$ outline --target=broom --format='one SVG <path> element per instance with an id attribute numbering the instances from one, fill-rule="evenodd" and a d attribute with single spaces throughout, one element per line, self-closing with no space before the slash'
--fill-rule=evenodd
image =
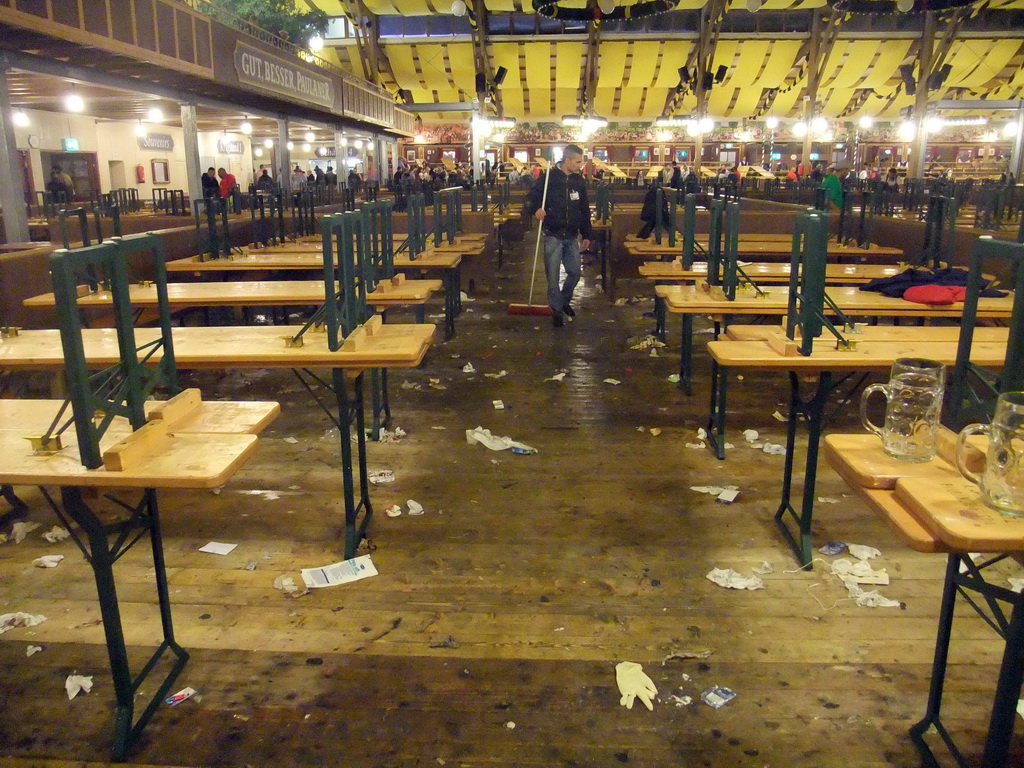
<path id="1" fill-rule="evenodd" d="M 538 259 L 542 236 L 543 222 L 538 222 L 538 232 L 536 241 L 528 304 L 510 304 L 507 310 L 507 314 L 514 315 L 549 316 L 553 315 L 553 311 L 548 305 L 533 305 L 532 303 Z M 549 162 L 545 175 L 545 180 L 540 210 L 545 209 L 551 166 Z"/>

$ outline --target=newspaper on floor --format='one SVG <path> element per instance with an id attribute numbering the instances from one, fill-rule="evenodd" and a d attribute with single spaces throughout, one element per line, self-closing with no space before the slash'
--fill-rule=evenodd
<path id="1" fill-rule="evenodd" d="M 491 450 L 498 451 L 513 449 L 518 449 L 523 452 L 533 453 L 537 453 L 536 449 L 523 443 L 515 441 L 507 436 L 498 436 L 494 435 L 487 429 L 478 426 L 476 429 L 466 429 L 466 440 L 469 445 L 473 445 L 480 444 Z"/>
<path id="2" fill-rule="evenodd" d="M 307 588 L 317 588 L 333 586 L 349 583 L 377 575 L 378 572 L 372 562 L 370 555 L 363 555 L 355 558 L 318 568 L 304 569 L 300 571 L 302 578 Z"/>

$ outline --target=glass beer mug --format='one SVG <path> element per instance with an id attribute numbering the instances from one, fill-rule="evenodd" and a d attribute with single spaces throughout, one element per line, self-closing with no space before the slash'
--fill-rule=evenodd
<path id="1" fill-rule="evenodd" d="M 885 453 L 899 460 L 911 462 L 926 462 L 934 458 L 937 451 L 937 432 L 944 388 L 945 366 L 939 362 L 916 358 L 899 358 L 893 362 L 889 383 L 871 385 L 864 390 L 861 400 L 861 421 L 865 428 L 880 436 Z M 881 428 L 871 422 L 867 414 L 867 402 L 875 392 L 884 393 L 887 402 L 884 424 Z"/>
<path id="2" fill-rule="evenodd" d="M 965 478 L 980 486 L 981 500 L 990 507 L 1009 516 L 1024 517 L 1024 392 L 1005 392 L 999 395 L 991 425 L 970 424 L 961 431 L 958 438 L 956 457 L 958 468 Z M 986 452 L 985 467 L 980 476 L 973 473 L 966 466 L 965 453 L 968 436 L 977 433 L 985 433 L 988 437 L 988 447 Z"/>

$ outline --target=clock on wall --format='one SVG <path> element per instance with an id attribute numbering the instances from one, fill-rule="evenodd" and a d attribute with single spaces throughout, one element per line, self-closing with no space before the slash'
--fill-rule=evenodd
<path id="1" fill-rule="evenodd" d="M 30 148 L 38 148 L 40 145 L 40 140 L 38 136 L 34 134 L 30 134 L 27 140 Z"/>

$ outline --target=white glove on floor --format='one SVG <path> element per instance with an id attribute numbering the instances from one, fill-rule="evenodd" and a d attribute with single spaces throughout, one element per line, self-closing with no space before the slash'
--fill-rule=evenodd
<path id="1" fill-rule="evenodd" d="M 616 681 L 621 695 L 620 704 L 631 710 L 634 702 L 637 697 L 644 703 L 648 710 L 653 711 L 652 697 L 656 696 L 658 692 L 652 680 L 643 672 L 641 664 L 632 662 L 622 662 L 616 665 Z"/>

